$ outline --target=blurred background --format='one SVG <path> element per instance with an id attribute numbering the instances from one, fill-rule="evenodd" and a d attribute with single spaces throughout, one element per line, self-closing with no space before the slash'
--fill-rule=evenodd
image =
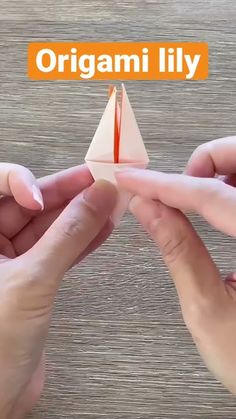
<path id="1" fill-rule="evenodd" d="M 107 88 L 109 83 L 97 81 L 35 82 L 27 79 L 27 47 L 30 41 L 205 41 L 209 43 L 210 61 L 209 79 L 203 82 L 185 81 L 173 82 L 126 82 L 126 87 L 138 121 L 153 169 L 178 173 L 182 171 L 191 153 L 199 144 L 216 138 L 236 134 L 235 104 L 236 86 L 236 4 L 234 0 L 129 0 L 124 1 L 96 0 L 44 0 L 36 2 L 32 0 L 0 0 L 0 160 L 26 165 L 39 177 L 83 162 L 87 150 L 107 101 Z M 86 419 L 155 419 L 223 418 L 232 419 L 236 417 L 236 401 L 219 383 L 214 380 L 203 364 L 183 323 L 175 290 L 157 250 L 131 216 L 127 214 L 123 219 L 120 227 L 102 247 L 66 276 L 57 299 L 47 347 L 47 382 L 41 401 L 32 414 L 31 419 L 75 418 Z M 210 228 L 203 220 L 195 215 L 192 220 L 223 274 L 236 269 L 234 241 Z"/>

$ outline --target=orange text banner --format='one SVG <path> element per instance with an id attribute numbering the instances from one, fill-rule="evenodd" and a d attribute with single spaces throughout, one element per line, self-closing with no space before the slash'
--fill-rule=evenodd
<path id="1" fill-rule="evenodd" d="M 156 42 L 123 42 L 91 43 L 51 42 L 49 43 L 33 43 L 29 44 L 28 53 L 28 76 L 34 80 L 113 80 L 117 79 L 130 80 L 202 80 L 207 78 L 208 74 L 208 46 L 206 43 L 176 42 L 160 43 Z"/>

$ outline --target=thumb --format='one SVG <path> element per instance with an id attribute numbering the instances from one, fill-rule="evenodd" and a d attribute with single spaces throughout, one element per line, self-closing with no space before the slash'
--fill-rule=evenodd
<path id="1" fill-rule="evenodd" d="M 187 218 L 178 210 L 170 208 L 159 202 L 145 199 L 136 196 L 131 200 L 130 207 L 131 211 L 141 223 L 152 238 L 159 247 L 167 266 L 174 281 L 179 297 L 185 321 L 187 324 L 191 320 L 193 315 L 198 314 L 201 309 L 207 306 L 210 306 L 219 300 L 223 287 L 223 281 L 221 281 L 219 271 L 211 258 L 202 241 Z"/>
<path id="2" fill-rule="evenodd" d="M 41 266 L 46 277 L 47 282 L 49 277 L 61 279 L 65 272 L 69 269 L 100 231 L 105 224 L 114 207 L 116 200 L 116 190 L 114 186 L 108 182 L 101 180 L 96 182 L 90 187 L 71 201 L 70 203 L 50 227 L 40 240 L 36 243 L 32 249 L 26 253 L 23 257 L 30 258 L 33 263 L 38 262 L 37 266 Z"/>

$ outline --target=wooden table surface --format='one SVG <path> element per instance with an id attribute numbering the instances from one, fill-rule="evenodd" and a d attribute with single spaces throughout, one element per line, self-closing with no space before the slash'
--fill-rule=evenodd
<path id="1" fill-rule="evenodd" d="M 31 41 L 60 40 L 77 41 L 138 40 L 208 41 L 210 50 L 210 78 L 203 82 L 127 82 L 126 86 L 151 159 L 151 166 L 159 170 L 181 172 L 194 148 L 205 141 L 236 133 L 235 105 L 236 81 L 236 0 L 127 0 L 123 1 L 105 0 L 41 0 L 0 0 L 0 160 L 27 165 L 38 177 L 82 162 L 88 146 L 106 103 L 107 82 L 31 82 L 26 77 L 27 44 Z M 35 419 L 69 418 L 94 419 L 236 418 L 236 400 L 212 377 L 203 364 L 183 323 L 175 290 L 157 250 L 131 216 L 127 214 L 118 229 L 101 249 L 68 274 L 58 295 L 47 347 L 47 381 L 44 395 L 31 417 Z M 193 221 L 223 273 L 236 269 L 234 242 L 211 228 L 196 215 Z"/>

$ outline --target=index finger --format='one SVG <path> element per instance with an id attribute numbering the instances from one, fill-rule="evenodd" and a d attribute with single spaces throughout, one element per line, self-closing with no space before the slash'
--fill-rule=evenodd
<path id="1" fill-rule="evenodd" d="M 222 175 L 227 175 L 231 174 L 236 173 L 236 136 L 217 139 L 203 144 L 196 148 L 189 160 L 186 167 L 185 173 L 192 176 L 205 177 L 213 177 L 217 174 Z"/>
<path id="2" fill-rule="evenodd" d="M 93 183 L 93 179 L 86 165 L 81 165 L 44 177 L 38 180 L 38 185 L 41 191 L 43 198 L 45 211 L 49 211 L 61 207 L 66 202 L 72 199 L 84 189 L 91 185 Z M 31 219 L 34 214 L 34 212 L 27 211 L 20 207 L 13 199 L 5 198 L 1 200 L 0 209 L 0 230 L 3 235 L 9 238 L 14 237 Z"/>
<path id="3" fill-rule="evenodd" d="M 91 174 L 86 164 L 81 165 L 73 167 L 45 177 L 43 177 L 38 180 L 38 184 L 42 193 L 44 201 L 45 210 L 49 210 L 60 207 L 67 201 L 69 201 L 72 199 L 84 189 L 88 187 L 93 183 L 93 179 Z"/>
<path id="4" fill-rule="evenodd" d="M 170 207 L 176 208 L 182 211 L 193 211 L 203 216 L 213 226 L 227 234 L 235 236 L 236 232 L 235 220 L 236 216 L 236 189 L 215 178 L 200 178 L 191 176 L 176 174 L 167 174 L 148 170 L 132 169 L 119 172 L 116 175 L 119 186 L 133 194 L 138 195 L 154 200 L 158 200 Z"/>

